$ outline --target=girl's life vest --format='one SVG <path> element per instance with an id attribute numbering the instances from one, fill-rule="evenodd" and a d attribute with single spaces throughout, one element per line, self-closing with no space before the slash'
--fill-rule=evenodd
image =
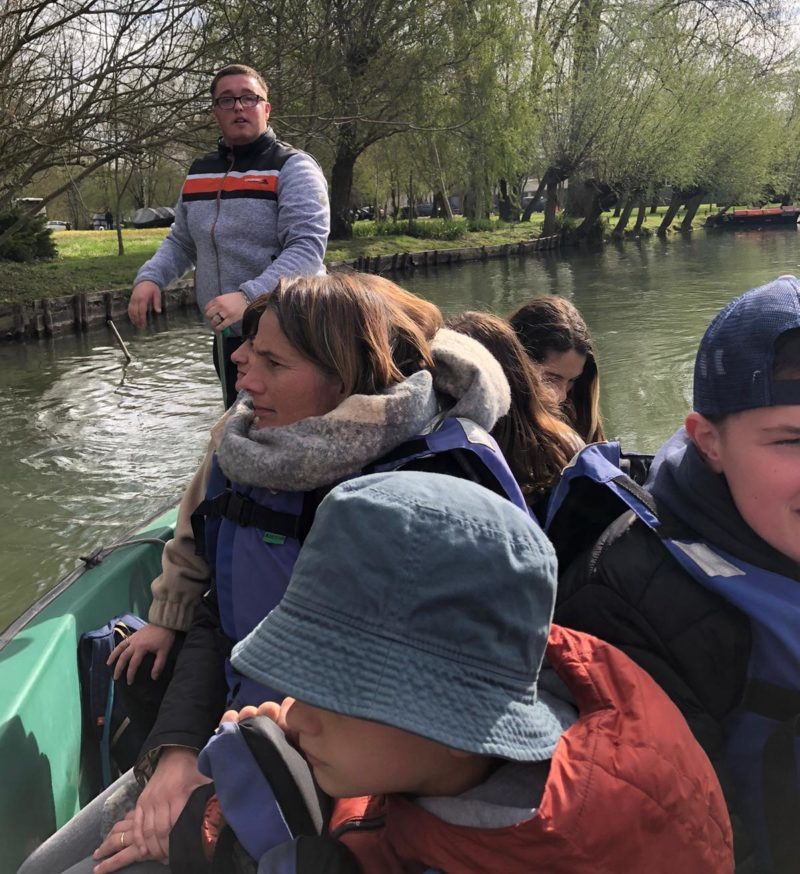
<path id="1" fill-rule="evenodd" d="M 585 538 L 569 533 L 584 522 L 591 542 L 621 513 L 629 509 L 659 537 L 664 546 L 690 576 L 744 613 L 751 620 L 752 642 L 744 697 L 739 707 L 726 719 L 726 757 L 736 793 L 736 807 L 752 835 L 762 862 L 769 871 L 796 871 L 800 854 L 800 832 L 796 820 L 800 806 L 800 591 L 798 582 L 755 566 L 698 539 L 664 537 L 652 496 L 629 479 L 619 468 L 619 447 L 617 443 L 587 445 L 570 463 L 553 493 L 545 527 L 557 547 L 560 559 L 575 557 Z"/>
<path id="2" fill-rule="evenodd" d="M 194 538 L 199 553 L 205 556 L 214 578 L 222 630 L 230 640 L 241 641 L 279 603 L 286 589 L 302 543 L 311 527 L 317 507 L 336 482 L 325 488 L 309 492 L 277 492 L 263 487 L 245 486 L 227 481 L 215 458 L 212 464 L 206 497 L 192 516 Z M 506 497 L 528 513 L 523 495 L 494 439 L 481 427 L 468 419 L 447 417 L 431 432 L 404 443 L 363 470 L 361 475 L 398 469 L 446 460 L 448 471 L 477 482 Z M 276 690 L 269 689 L 238 673 L 227 660 L 226 669 L 229 691 L 229 706 L 236 708 L 282 698 Z"/>

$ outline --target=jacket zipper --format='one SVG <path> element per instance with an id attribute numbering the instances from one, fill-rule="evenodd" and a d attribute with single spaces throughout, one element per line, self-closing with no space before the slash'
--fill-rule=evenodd
<path id="1" fill-rule="evenodd" d="M 221 270 L 218 247 L 216 237 L 216 229 L 220 214 L 221 206 L 221 195 L 227 175 L 232 171 L 235 161 L 235 156 L 231 154 L 229 160 L 229 165 L 220 182 L 217 193 L 215 218 L 212 224 L 210 235 L 215 256 L 218 288 L 218 295 L 223 294 L 221 283 Z"/>

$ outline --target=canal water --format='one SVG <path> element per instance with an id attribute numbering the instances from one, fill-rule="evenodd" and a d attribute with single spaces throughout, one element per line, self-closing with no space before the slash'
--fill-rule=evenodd
<path id="1" fill-rule="evenodd" d="M 156 325 L 141 334 L 119 325 L 134 359 L 128 366 L 106 327 L 86 334 L 24 344 L 0 343 L 0 444 L 3 448 L 0 496 L 0 629 L 9 623 L 95 547 L 109 543 L 165 505 L 176 501 L 203 453 L 209 428 L 221 412 L 221 395 L 210 360 L 210 339 L 198 315 L 187 313 L 160 319 Z M 738 233 L 699 233 L 689 239 L 650 240 L 605 248 L 418 271 L 400 279 L 401 284 L 439 304 L 447 315 L 471 308 L 505 314 L 529 297 L 551 293 L 566 296 L 580 308 L 595 337 L 602 376 L 602 403 L 607 433 L 620 438 L 627 450 L 654 451 L 681 421 L 691 403 L 692 356 L 709 319 L 734 295 L 784 273 L 800 274 L 800 233 L 793 229 Z"/>

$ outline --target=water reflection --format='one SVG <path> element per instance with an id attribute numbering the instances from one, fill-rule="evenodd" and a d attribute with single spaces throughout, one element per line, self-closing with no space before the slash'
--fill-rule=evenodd
<path id="1" fill-rule="evenodd" d="M 220 391 L 210 361 L 210 338 L 194 313 L 162 319 L 158 328 L 139 334 L 119 326 L 134 358 L 128 367 L 109 330 L 28 344 L 0 344 L 0 437 L 4 451 L 0 488 L 0 627 L 3 627 L 76 563 L 77 556 L 115 538 L 179 495 L 206 445 L 208 428 L 221 412 Z M 447 314 L 473 308 L 505 314 L 531 296 L 555 293 L 569 297 L 582 311 L 596 339 L 603 378 L 603 410 L 609 433 L 620 437 L 627 448 L 651 452 L 674 430 L 690 407 L 693 355 L 709 319 L 734 295 L 784 273 L 800 273 L 800 234 L 784 229 L 758 233 L 701 233 L 692 238 L 648 241 L 520 260 L 515 258 L 417 272 L 399 281 L 437 303 Z"/>
<path id="2" fill-rule="evenodd" d="M 170 319 L 170 326 L 137 336 L 128 330 L 125 337 L 134 360 L 128 365 L 106 328 L 81 336 L 28 344 L 0 345 L 0 401 L 5 414 L 0 422 L 4 461 L 0 482 L 0 542 L 3 558 L 0 598 L 0 628 L 77 563 L 77 556 L 112 540 L 168 502 L 176 500 L 205 447 L 209 427 L 221 412 L 220 392 L 210 360 L 210 339 L 194 315 Z"/>
<path id="3" fill-rule="evenodd" d="M 493 261 L 416 274 L 407 283 L 410 288 L 436 301 L 449 313 L 465 308 L 486 309 L 503 315 L 529 297 L 557 293 L 571 299 L 583 314 L 595 337 L 602 374 L 602 406 L 608 434 L 619 437 L 627 448 L 652 452 L 676 428 L 690 407 L 693 360 L 697 344 L 712 316 L 733 296 L 784 273 L 800 274 L 800 234 L 795 228 L 757 232 L 710 232 L 684 238 L 655 239 L 608 246 L 595 251 L 558 254 L 524 260 Z"/>

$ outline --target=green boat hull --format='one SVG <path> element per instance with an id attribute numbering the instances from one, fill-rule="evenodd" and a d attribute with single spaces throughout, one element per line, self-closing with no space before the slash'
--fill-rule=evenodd
<path id="1" fill-rule="evenodd" d="M 66 823 L 88 799 L 87 783 L 82 773 L 80 693 L 77 666 L 77 642 L 83 632 L 102 626 L 110 617 L 126 611 L 146 616 L 150 600 L 150 583 L 159 572 L 163 542 L 171 538 L 177 510 L 173 508 L 154 519 L 131 536 L 158 540 L 113 549 L 97 565 L 69 575 L 0 636 L 0 872 L 15 872 L 22 860 L 59 827 Z"/>

